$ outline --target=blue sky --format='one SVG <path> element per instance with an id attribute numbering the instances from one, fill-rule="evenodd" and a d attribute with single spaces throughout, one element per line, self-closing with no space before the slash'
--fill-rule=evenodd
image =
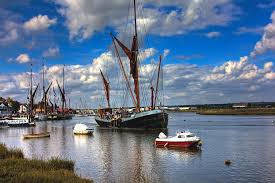
<path id="1" fill-rule="evenodd" d="M 167 92 L 163 94 L 168 104 L 179 104 L 214 103 L 252 101 L 275 101 L 273 95 L 265 89 L 275 84 L 272 66 L 274 58 L 275 46 L 264 40 L 264 35 L 273 41 L 272 30 L 266 30 L 267 25 L 272 23 L 271 16 L 275 7 L 275 1 L 269 0 L 264 1 L 256 0 L 225 0 L 221 1 L 207 0 L 184 1 L 178 0 L 167 1 L 163 0 L 141 0 L 137 2 L 139 7 L 138 14 L 139 18 L 144 17 L 142 26 L 147 26 L 145 46 L 140 50 L 151 48 L 155 50 L 145 63 L 149 64 L 151 59 L 157 60 L 157 56 L 167 50 L 167 55 L 164 60 L 165 74 L 174 66 L 181 70 L 175 70 L 172 76 L 167 76 L 166 80 L 172 82 L 163 84 L 169 88 Z M 0 90 L 0 95 L 6 96 L 10 95 L 20 100 L 24 99 L 28 80 L 23 84 L 17 79 L 23 76 L 27 76 L 31 61 L 34 65 L 34 71 L 38 73 L 41 69 L 42 59 L 46 63 L 49 79 L 60 76 L 52 70 L 65 64 L 69 67 L 68 86 L 72 92 L 71 96 L 77 98 L 81 95 L 92 101 L 102 95 L 93 91 L 98 87 L 97 81 L 86 79 L 95 77 L 91 71 L 96 66 L 95 60 L 104 60 L 111 44 L 110 31 L 122 38 L 128 14 L 129 1 L 87 0 L 80 0 L 77 5 L 75 0 L 44 0 L 40 1 L 28 0 L 16 0 L 12 1 L 2 0 L 0 4 L 0 21 L 2 26 L 0 30 Z M 253 76 L 242 78 L 249 69 L 255 72 Z M 256 43 L 262 41 L 262 48 L 255 48 Z M 247 61 L 242 65 L 240 57 L 247 57 Z M 89 71 L 79 71 L 79 67 L 84 68 L 89 68 Z M 220 88 L 222 83 L 228 83 L 224 89 Z M 197 97 L 190 97 L 190 93 L 197 95 Z M 265 63 L 269 68 L 264 72 Z M 111 72 L 106 68 L 105 73 Z M 77 71 L 73 71 L 77 64 Z M 191 71 L 192 75 L 185 75 Z M 193 90 L 189 89 L 198 86 Z M 11 86 L 8 90 L 6 86 Z M 236 90 L 231 88 L 240 88 Z"/>

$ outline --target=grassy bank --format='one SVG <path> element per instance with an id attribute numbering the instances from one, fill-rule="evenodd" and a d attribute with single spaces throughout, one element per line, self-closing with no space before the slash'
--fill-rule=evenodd
<path id="1" fill-rule="evenodd" d="M 243 109 L 210 109 L 198 110 L 197 112 L 198 114 L 207 115 L 275 115 L 275 109 L 273 108 L 245 108 Z"/>
<path id="2" fill-rule="evenodd" d="M 56 158 L 47 161 L 39 160 L 35 160 L 25 159 L 23 154 L 21 150 L 15 149 L 9 149 L 4 145 L 0 143 L 0 182 L 4 182 L 9 183 L 9 182 L 24 183 L 56 183 L 54 182 L 63 183 L 89 183 L 93 181 L 81 178 L 74 174 L 74 162 L 66 160 L 63 160 Z"/>

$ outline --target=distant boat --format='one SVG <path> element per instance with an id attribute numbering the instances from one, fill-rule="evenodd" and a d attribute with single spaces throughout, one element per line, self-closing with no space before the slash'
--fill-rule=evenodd
<path id="1" fill-rule="evenodd" d="M 43 138 L 50 137 L 50 132 L 44 132 L 42 133 L 36 133 L 24 134 L 23 137 L 25 139 L 39 138 Z"/>
<path id="2" fill-rule="evenodd" d="M 34 98 L 38 88 L 38 84 L 36 87 L 33 93 L 33 89 L 32 80 L 33 80 L 32 76 L 32 65 L 31 63 L 30 76 L 30 89 L 28 95 L 28 109 L 27 116 L 17 117 L 6 117 L 6 118 L 2 120 L 2 124 L 3 123 L 7 124 L 7 126 L 12 127 L 26 127 L 35 126 L 35 124 L 33 121 L 33 116 Z"/>
<path id="3" fill-rule="evenodd" d="M 48 115 L 40 113 L 36 114 L 34 118 L 36 119 L 34 120 L 43 121 L 47 121 L 48 119 Z"/>
<path id="4" fill-rule="evenodd" d="M 86 117 L 90 115 L 87 114 L 75 114 L 75 117 Z"/>
<path id="5" fill-rule="evenodd" d="M 52 83 L 51 81 L 47 88 L 45 88 L 45 67 L 43 62 L 42 69 L 42 84 L 43 96 L 41 101 L 39 105 L 39 106 L 41 110 L 41 112 L 36 114 L 35 117 L 36 120 L 41 121 L 47 121 L 48 119 L 48 110 L 47 112 L 48 104 L 48 93 L 52 85 Z"/>
<path id="6" fill-rule="evenodd" d="M 10 119 L 5 119 L 4 122 L 7 123 L 8 126 L 11 127 L 24 127 L 35 126 L 35 123 L 34 122 L 30 122 L 30 119 L 26 118 L 12 118 Z"/>
<path id="7" fill-rule="evenodd" d="M 175 137 L 168 137 L 163 133 L 161 132 L 158 137 L 158 138 L 155 139 L 155 145 L 159 147 L 182 147 L 184 148 L 195 147 L 199 145 L 201 145 L 201 139 L 192 133 L 188 131 L 184 131 L 180 132 L 177 132 Z"/>
<path id="8" fill-rule="evenodd" d="M 63 114 L 59 113 L 54 113 L 56 114 L 49 114 L 48 116 L 48 120 L 65 120 L 72 119 L 73 115 L 74 114 L 67 113 Z"/>
<path id="9" fill-rule="evenodd" d="M 142 92 L 140 92 L 141 86 L 140 88 L 139 75 L 139 47 L 137 26 L 136 4 L 136 0 L 133 1 L 134 9 L 134 33 L 131 47 L 129 48 L 122 43 L 121 41 L 111 34 L 112 39 L 115 50 L 116 55 L 118 59 L 122 74 L 126 84 L 127 90 L 133 102 L 134 108 L 135 108 L 133 113 L 131 113 L 127 110 L 122 108 L 116 109 L 115 110 L 110 107 L 110 87 L 109 82 L 104 75 L 100 69 L 100 72 L 103 82 L 107 104 L 107 108 L 102 108 L 98 109 L 98 116 L 95 117 L 95 120 L 100 127 L 117 128 L 139 128 L 146 129 L 167 128 L 168 122 L 168 114 L 164 110 L 156 108 L 158 94 L 160 74 L 161 64 L 162 58 L 160 55 L 160 60 L 158 66 L 157 79 L 156 86 L 151 85 L 150 89 L 150 93 L 151 94 L 147 93 L 151 99 L 151 105 L 147 110 L 142 110 L 140 96 Z M 121 48 L 125 55 L 129 59 L 130 72 L 131 78 L 129 78 L 126 73 L 123 62 L 121 60 L 120 53 L 117 48 Z M 134 83 L 134 86 L 130 86 Z M 133 82 L 131 81 L 132 77 Z"/>
<path id="10" fill-rule="evenodd" d="M 61 109 L 57 110 L 56 113 L 57 114 L 51 114 L 47 117 L 50 118 L 52 120 L 63 120 L 72 119 L 73 115 L 70 111 L 70 108 L 67 108 L 67 99 L 65 91 L 65 69 L 63 66 L 62 79 L 62 88 L 60 85 L 58 81 L 56 80 L 58 87 L 60 93 L 61 99 L 62 104 Z"/>
<path id="11" fill-rule="evenodd" d="M 7 122 L 6 122 L 2 119 L 0 119 L 0 129 L 8 128 L 9 127 Z"/>
<path id="12" fill-rule="evenodd" d="M 93 134 L 94 129 L 90 128 L 88 128 L 88 126 L 84 124 L 76 124 L 73 130 L 73 133 L 76 135 L 88 135 Z"/>

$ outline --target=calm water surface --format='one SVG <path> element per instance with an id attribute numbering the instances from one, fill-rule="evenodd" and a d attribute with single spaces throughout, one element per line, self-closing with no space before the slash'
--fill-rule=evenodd
<path id="1" fill-rule="evenodd" d="M 51 137 L 43 139 L 22 140 L 21 136 L 25 133 L 30 132 L 31 128 L 18 128 L 0 129 L 0 142 L 7 144 L 10 147 L 22 148 L 27 158 L 39 158 L 46 159 L 54 156 L 74 160 L 76 173 L 83 177 L 91 178 L 97 182 L 192 182 L 196 183 L 211 182 L 275 182 L 275 127 L 271 123 L 275 116 L 208 116 L 198 115 L 191 113 L 169 113 L 168 135 L 174 135 L 177 130 L 184 129 L 188 129 L 202 138 L 203 144 L 201 150 L 182 150 L 159 148 L 155 148 L 153 144 L 155 139 L 158 135 L 159 131 L 122 131 L 97 128 L 93 117 L 81 117 L 66 121 L 46 122 L 39 122 L 35 128 L 36 131 L 42 131 L 46 129 L 51 132 Z M 72 132 L 73 125 L 80 122 L 85 123 L 91 127 L 95 127 L 95 131 L 93 136 L 74 136 Z M 229 167 L 224 165 L 224 159 L 230 159 L 233 163 Z"/>

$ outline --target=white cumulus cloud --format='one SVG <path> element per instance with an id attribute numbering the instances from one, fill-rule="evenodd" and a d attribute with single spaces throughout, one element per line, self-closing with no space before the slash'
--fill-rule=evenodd
<path id="1" fill-rule="evenodd" d="M 30 55 L 23 53 L 25 54 L 20 54 L 16 59 L 17 62 L 22 64 L 23 63 L 27 63 L 31 61 L 30 57 L 28 56 Z"/>
<path id="2" fill-rule="evenodd" d="M 183 34 L 195 30 L 203 29 L 209 26 L 225 26 L 230 22 L 237 18 L 241 10 L 230 0 L 224 0 L 220 1 L 212 0 L 171 0 L 173 1 L 161 0 L 157 1 L 153 0 L 148 0 L 143 4 L 138 1 L 138 17 L 137 19 L 139 31 L 158 35 L 167 36 Z M 66 18 L 66 25 L 69 30 L 70 38 L 86 39 L 93 35 L 95 32 L 102 31 L 107 27 L 113 27 L 119 31 L 125 30 L 125 24 L 133 24 L 132 16 L 128 17 L 128 11 L 129 1 L 121 0 L 114 0 L 110 1 L 104 0 L 56 0 L 55 3 L 59 5 L 59 13 Z M 140 12 L 141 6 L 143 10 L 142 15 Z"/>
<path id="3" fill-rule="evenodd" d="M 46 15 L 42 15 L 38 14 L 40 15 L 36 16 L 25 22 L 23 26 L 24 28 L 25 29 L 29 31 L 37 31 L 41 30 L 46 29 L 52 25 L 56 24 L 57 20 L 56 18 L 51 19 Z"/>
<path id="4" fill-rule="evenodd" d="M 255 46 L 253 51 L 251 52 L 251 56 L 256 56 L 260 54 L 262 54 L 270 50 L 273 51 L 275 51 L 275 12 L 274 10 L 270 18 L 272 22 L 265 26 L 264 31 L 264 33 L 260 41 L 257 42 Z"/>

